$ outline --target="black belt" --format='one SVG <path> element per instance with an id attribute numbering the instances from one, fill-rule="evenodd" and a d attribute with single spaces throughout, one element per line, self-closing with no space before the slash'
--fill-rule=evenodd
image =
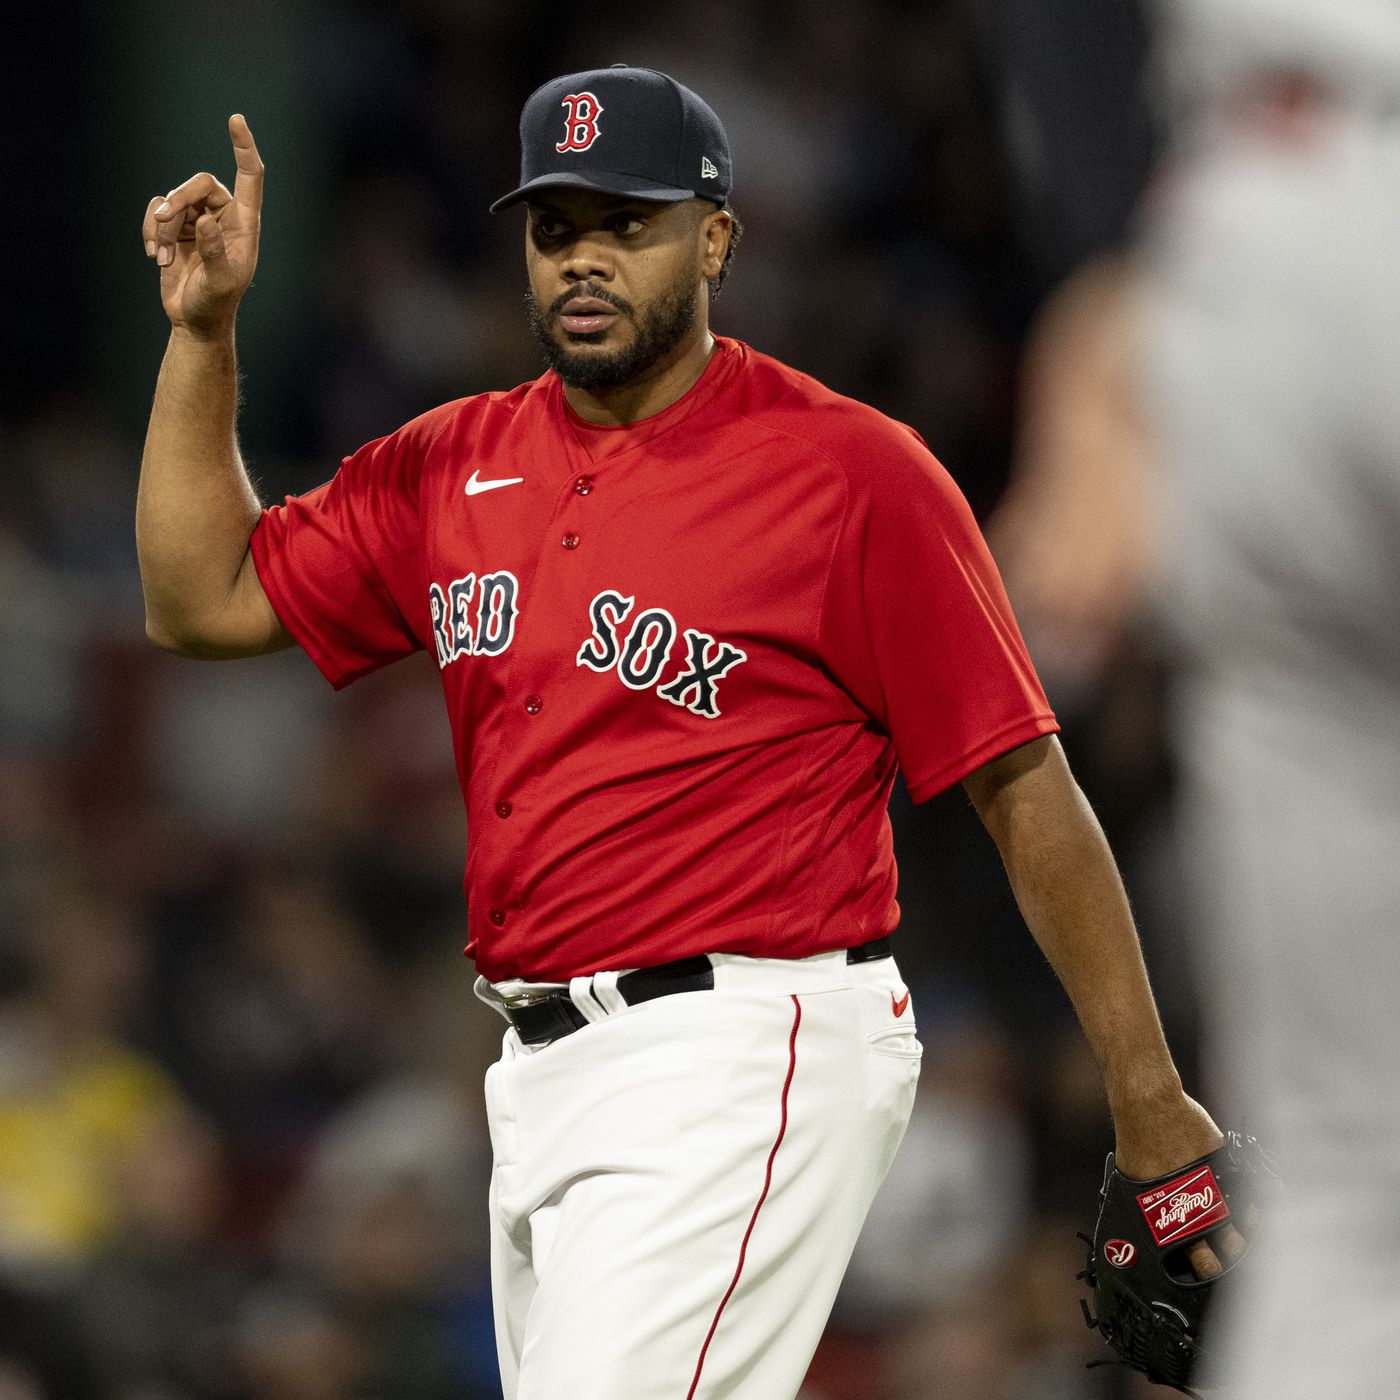
<path id="1" fill-rule="evenodd" d="M 616 990 L 627 1005 L 634 1005 L 671 994 L 714 989 L 714 973 L 709 957 L 701 955 L 626 973 L 617 979 Z M 590 1023 L 574 1004 L 567 991 L 560 990 L 523 1005 L 505 1005 L 503 1009 L 524 1044 L 534 1045 L 565 1037 Z M 857 964 L 891 956 L 891 939 L 887 936 L 846 950 L 847 964 Z"/>

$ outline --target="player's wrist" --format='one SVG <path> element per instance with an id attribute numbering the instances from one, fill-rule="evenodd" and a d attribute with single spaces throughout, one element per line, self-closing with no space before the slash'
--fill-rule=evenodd
<path id="1" fill-rule="evenodd" d="M 1099 1059 L 1107 1100 L 1115 1125 L 1153 1118 L 1180 1107 L 1185 1097 L 1180 1076 L 1164 1040 L 1155 1035 L 1130 1049 L 1122 1045 L 1114 1046 L 1110 1052 L 1099 1051 Z"/>
<path id="2" fill-rule="evenodd" d="M 235 320 L 233 316 L 208 325 L 193 324 L 185 321 L 171 322 L 171 342 L 206 348 L 211 347 L 222 349 L 231 348 L 234 342 Z"/>
<path id="3" fill-rule="evenodd" d="M 1150 1138 L 1156 1127 L 1180 1117 L 1189 1102 L 1174 1067 L 1170 1065 L 1150 1070 L 1138 1069 L 1129 1073 L 1105 1078 L 1108 1102 L 1116 1138 L 1121 1146 L 1140 1143 Z"/>
<path id="4" fill-rule="evenodd" d="M 1178 1088 L 1176 1093 L 1155 1101 L 1140 1102 L 1114 1115 L 1115 1157 L 1124 1174 L 1137 1179 L 1150 1179 L 1203 1156 L 1219 1147 L 1223 1137 L 1208 1112 Z"/>

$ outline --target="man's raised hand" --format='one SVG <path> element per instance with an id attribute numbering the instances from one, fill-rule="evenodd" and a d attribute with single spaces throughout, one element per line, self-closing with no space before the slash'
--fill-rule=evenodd
<path id="1" fill-rule="evenodd" d="M 141 230 L 146 253 L 159 267 L 162 304 L 172 325 L 202 336 L 218 334 L 232 326 L 238 304 L 251 281 L 256 267 L 264 170 L 251 132 L 242 114 L 234 114 L 228 121 L 236 167 L 233 192 L 206 171 L 196 174 L 166 194 L 150 199 Z"/>

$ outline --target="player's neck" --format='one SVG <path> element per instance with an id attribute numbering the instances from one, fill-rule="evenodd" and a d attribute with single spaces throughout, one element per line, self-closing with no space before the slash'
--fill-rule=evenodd
<path id="1" fill-rule="evenodd" d="M 683 397 L 701 377 L 715 349 L 715 342 L 707 326 L 701 325 L 694 336 L 689 337 L 668 356 L 649 368 L 644 375 L 626 384 L 604 390 L 590 390 L 564 384 L 564 394 L 571 408 L 585 421 L 603 426 L 615 426 L 637 422 L 660 413 Z"/>

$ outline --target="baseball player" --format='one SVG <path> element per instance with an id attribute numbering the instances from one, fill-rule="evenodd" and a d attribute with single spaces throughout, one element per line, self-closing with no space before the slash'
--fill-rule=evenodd
<path id="1" fill-rule="evenodd" d="M 1244 1114 L 1279 1158 L 1286 1189 L 1249 1272 L 1214 1376 L 1238 1400 L 1363 1400 L 1395 1394 L 1400 1340 L 1400 1045 L 1394 1006 L 1400 983 L 1400 447 L 1400 55 L 1400 7 L 1386 0 L 1159 0 L 1163 67 L 1177 106 L 1172 157 L 1147 204 L 1144 240 L 1093 299 L 1079 298 L 1075 325 L 1048 339 L 1045 367 L 1099 361 L 1098 374 L 1046 382 L 1060 419 L 1029 460 L 1008 562 L 1026 606 L 1088 655 L 1104 654 L 1124 618 L 1123 599 L 1149 593 L 1179 661 L 1174 720 L 1190 871 L 1198 893 L 1211 1072 L 1231 1082 Z M 1054 522 L 1028 508 L 1052 495 L 1062 503 Z M 1125 471 L 1141 455 L 1157 469 Z"/>
<path id="2" fill-rule="evenodd" d="M 356 452 L 316 491 L 264 511 L 242 470 L 235 435 L 234 313 L 256 265 L 263 168 L 244 118 L 229 120 L 238 175 L 231 191 L 207 172 L 150 201 L 142 231 L 172 330 L 153 405 L 136 513 L 150 638 L 187 656 L 247 657 L 299 643 L 335 687 L 421 648 L 437 658 L 468 817 L 465 893 L 478 994 L 509 1023 L 485 1088 L 495 1159 L 491 1199 L 495 1309 L 503 1388 L 512 1400 L 795 1396 L 865 1214 L 907 1124 L 921 1058 L 909 996 L 889 946 L 898 915 L 887 803 L 897 764 L 916 802 L 961 781 L 1000 848 L 1027 921 L 1067 988 L 1104 1071 L 1122 1166 L 1148 1177 L 1213 1149 L 1221 1135 L 1183 1090 L 1164 1043 L 1116 869 L 1054 737 L 1056 727 L 977 529 L 951 480 L 914 433 L 736 341 L 710 334 L 707 302 L 734 245 L 730 151 L 720 119 L 697 95 L 661 73 L 618 65 L 547 82 L 523 107 L 521 184 L 492 207 L 523 206 L 531 321 L 550 366 L 535 382 L 442 405 Z M 836 266 L 814 270 L 813 296 L 840 285 Z"/>
<path id="3" fill-rule="evenodd" d="M 1395 1394 L 1400 1340 L 1400 1045 L 1395 1010 L 1400 964 L 1400 396 L 1400 8 L 1390 0 L 1171 0 L 1168 57 L 1185 110 L 1175 179 L 1163 190 L 1143 253 L 1143 383 L 1162 458 L 1161 489 L 1170 507 L 1159 587 L 1165 616 L 1186 657 L 1176 719 L 1193 853 L 1199 867 L 1215 1048 L 1261 1133 L 1278 1150 L 1288 1190 L 1260 1252 L 1221 1378 L 1241 1400 L 1364 1399 Z"/>

